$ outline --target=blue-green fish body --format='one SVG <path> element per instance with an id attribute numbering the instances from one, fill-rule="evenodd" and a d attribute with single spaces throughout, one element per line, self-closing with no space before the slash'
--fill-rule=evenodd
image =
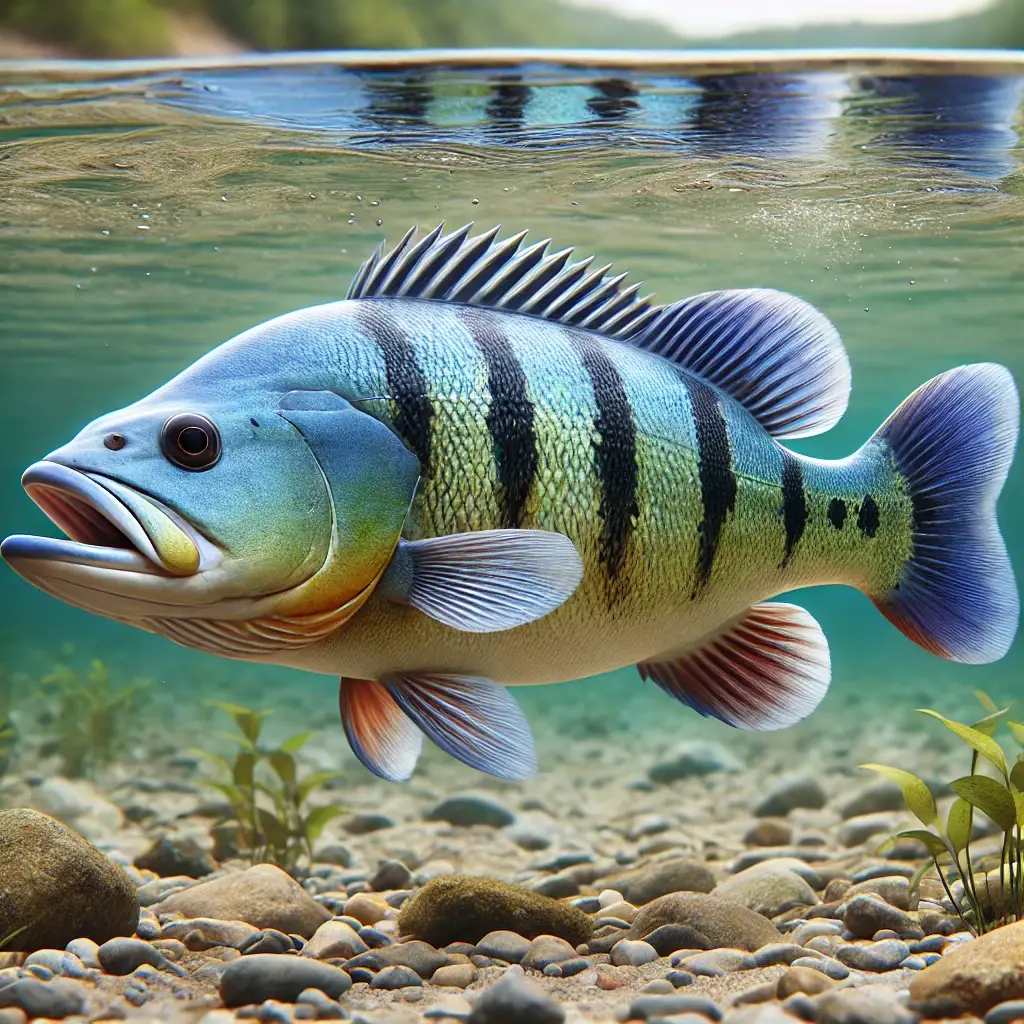
<path id="1" fill-rule="evenodd" d="M 424 733 L 469 764 L 510 778 L 528 774 L 534 763 L 528 729 L 503 686 L 563 681 L 630 665 L 697 710 L 745 728 L 778 728 L 806 716 L 823 697 L 830 675 L 827 641 L 804 609 L 765 599 L 802 586 L 840 582 L 861 588 L 906 634 L 935 653 L 965 661 L 990 661 L 1006 652 L 1016 629 L 1018 597 L 993 510 L 1016 444 L 1020 408 L 1010 374 L 991 364 L 957 368 L 923 386 L 850 458 L 832 463 L 795 455 L 779 439 L 822 432 L 843 415 L 850 387 L 850 368 L 837 333 L 823 315 L 794 297 L 763 289 L 708 293 L 664 307 L 562 253 L 463 230 L 377 251 L 359 272 L 347 300 L 287 314 L 227 342 L 142 402 L 92 423 L 72 443 L 26 471 L 26 489 L 72 539 L 8 538 L 3 555 L 28 579 L 59 597 L 214 653 L 340 674 L 342 716 L 354 750 L 371 770 L 391 779 L 409 776 Z"/>

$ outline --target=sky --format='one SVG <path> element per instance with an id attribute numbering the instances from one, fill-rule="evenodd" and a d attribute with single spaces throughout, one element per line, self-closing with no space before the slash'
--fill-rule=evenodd
<path id="1" fill-rule="evenodd" d="M 570 0 L 574 5 L 604 8 L 623 15 L 643 16 L 664 22 L 688 37 L 709 37 L 757 28 L 858 21 L 865 22 L 935 20 L 975 11 L 990 5 L 991 0 Z"/>

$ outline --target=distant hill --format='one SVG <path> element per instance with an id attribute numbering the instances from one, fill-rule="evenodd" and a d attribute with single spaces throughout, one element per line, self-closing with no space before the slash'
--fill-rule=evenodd
<path id="1" fill-rule="evenodd" d="M 792 29 L 763 30 L 736 34 L 709 41 L 704 44 L 710 48 L 867 48 L 888 47 L 907 48 L 920 47 L 943 48 L 1024 48 L 1024 0 L 998 0 L 993 6 L 976 13 L 946 20 L 908 24 L 872 24 L 860 22 L 826 25 L 810 25 Z"/>

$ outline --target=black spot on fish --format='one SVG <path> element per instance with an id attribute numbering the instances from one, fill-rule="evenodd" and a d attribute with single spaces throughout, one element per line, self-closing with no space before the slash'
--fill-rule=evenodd
<path id="1" fill-rule="evenodd" d="M 783 465 L 781 482 L 783 503 L 780 513 L 783 517 L 785 530 L 785 549 L 780 568 L 785 568 L 792 556 L 794 550 L 804 531 L 808 516 L 806 496 L 803 487 L 802 471 L 798 459 L 791 453 L 783 449 L 782 456 Z"/>
<path id="2" fill-rule="evenodd" d="M 258 422 L 255 418 L 251 417 L 250 422 L 254 427 L 259 428 L 259 425 L 260 426 Z"/>
<path id="3" fill-rule="evenodd" d="M 601 487 L 599 514 L 603 521 L 601 541 L 601 561 L 606 567 L 610 579 L 615 580 L 624 566 L 629 539 L 639 513 L 637 500 L 638 470 L 636 455 L 636 426 L 622 377 L 598 341 L 586 333 L 566 331 L 591 381 L 597 412 L 595 427 L 599 436 L 594 445 L 595 466 Z"/>
<path id="4" fill-rule="evenodd" d="M 835 529 L 840 530 L 843 528 L 845 520 L 847 516 L 847 508 L 844 500 L 837 498 L 832 498 L 827 509 L 827 516 L 830 523 Z"/>
<path id="5" fill-rule="evenodd" d="M 384 359 L 389 396 L 397 408 L 394 427 L 403 441 L 418 458 L 422 475 L 428 475 L 431 446 L 432 407 L 427 380 L 416 359 L 412 343 L 385 303 L 364 302 L 359 304 L 357 316 L 362 326 L 375 339 Z"/>
<path id="6" fill-rule="evenodd" d="M 864 498 L 858 514 L 858 526 L 861 532 L 868 538 L 875 538 L 879 524 L 879 507 L 871 495 L 867 494 Z"/>
<path id="7" fill-rule="evenodd" d="M 723 527 L 730 512 L 734 512 L 737 493 L 737 481 L 732 469 L 732 454 L 727 426 L 716 392 L 701 379 L 680 369 L 679 374 L 687 388 L 694 417 L 703 515 L 700 525 L 695 587 L 691 596 L 695 598 L 700 590 L 709 582 Z"/>
<path id="8" fill-rule="evenodd" d="M 523 83 L 519 75 L 502 76 L 491 83 L 492 94 L 486 106 L 486 114 L 492 121 L 490 127 L 500 130 L 514 130 L 522 127 L 525 115 L 525 108 L 531 96 L 531 88 Z"/>
<path id="9" fill-rule="evenodd" d="M 470 331 L 487 364 L 490 401 L 486 422 L 494 446 L 502 524 L 506 528 L 517 528 L 521 526 L 530 489 L 537 470 L 538 458 L 534 428 L 534 407 L 528 396 L 527 378 L 507 338 L 497 325 L 494 317 L 472 308 L 462 308 L 457 314 Z"/>

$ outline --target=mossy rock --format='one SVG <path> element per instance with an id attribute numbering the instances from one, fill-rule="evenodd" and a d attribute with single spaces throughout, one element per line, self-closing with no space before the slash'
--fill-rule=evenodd
<path id="1" fill-rule="evenodd" d="M 505 883 L 492 878 L 463 875 L 442 875 L 433 879 L 403 905 L 397 921 L 401 934 L 415 936 L 438 947 L 457 941 L 476 943 L 490 932 L 500 930 L 512 931 L 528 939 L 544 934 L 559 936 L 575 946 L 587 941 L 593 930 L 591 918 L 573 905 L 539 894 L 522 886 Z"/>
<path id="2" fill-rule="evenodd" d="M 63 949 L 72 939 L 83 937 L 102 943 L 116 936 L 132 936 L 138 924 L 139 904 L 136 888 L 124 871 L 86 840 L 51 817 L 29 809 L 0 810 L 0 941 L 12 935 L 4 947 L 5 951 L 32 951 L 42 948 Z"/>

